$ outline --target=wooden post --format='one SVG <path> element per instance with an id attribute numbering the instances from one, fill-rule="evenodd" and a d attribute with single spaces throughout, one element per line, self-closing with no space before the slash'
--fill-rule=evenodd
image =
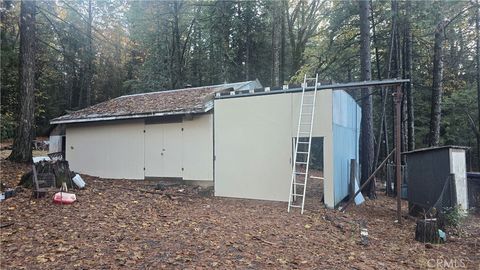
<path id="1" fill-rule="evenodd" d="M 402 94 L 402 89 L 401 85 L 397 85 L 395 94 L 394 92 L 395 112 L 395 148 L 397 151 L 395 152 L 396 174 L 397 212 L 397 219 L 399 223 L 402 223 L 401 214 L 401 181 L 402 177 L 401 168 L 401 112 Z"/>
<path id="2" fill-rule="evenodd" d="M 354 198 L 355 191 L 355 187 L 356 169 L 356 161 L 355 159 L 351 159 L 350 162 L 350 182 L 349 189 L 350 199 Z"/>

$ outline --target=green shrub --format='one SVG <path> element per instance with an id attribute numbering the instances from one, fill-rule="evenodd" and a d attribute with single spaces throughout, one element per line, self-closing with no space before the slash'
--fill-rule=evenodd
<path id="1" fill-rule="evenodd" d="M 444 219 L 446 227 L 447 226 L 451 226 L 449 227 L 457 228 L 461 225 L 464 220 L 466 216 L 466 212 L 458 206 L 453 206 L 455 207 L 450 207 L 444 208 L 443 215 L 442 215 Z"/>

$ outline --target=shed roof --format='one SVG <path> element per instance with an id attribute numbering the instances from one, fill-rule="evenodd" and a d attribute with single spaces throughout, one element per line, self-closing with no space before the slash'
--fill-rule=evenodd
<path id="1" fill-rule="evenodd" d="M 439 146 L 424 148 L 417 149 L 410 151 L 401 153 L 404 155 L 407 155 L 421 153 L 432 151 L 442 150 L 447 149 L 454 149 L 467 150 L 471 148 L 464 146 L 451 145 L 447 145 L 445 146 Z"/>
<path id="2" fill-rule="evenodd" d="M 168 115 L 187 114 L 205 113 L 213 108 L 213 100 L 215 93 L 227 90 L 246 90 L 261 87 L 261 84 L 257 81 L 251 81 L 234 83 L 200 87 L 145 93 L 121 96 L 68 114 L 61 116 L 50 121 L 51 124 L 57 124 L 102 121 L 151 117 Z"/>

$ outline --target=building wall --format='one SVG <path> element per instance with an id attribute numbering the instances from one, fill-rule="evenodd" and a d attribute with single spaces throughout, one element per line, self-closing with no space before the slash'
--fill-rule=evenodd
<path id="1" fill-rule="evenodd" d="M 460 206 L 461 209 L 466 210 L 468 209 L 468 195 L 467 188 L 466 165 L 466 159 L 465 150 L 461 149 L 450 149 L 450 153 L 451 165 L 450 172 L 455 175 L 454 178 L 455 184 L 455 188 L 456 204 Z"/>
<path id="2" fill-rule="evenodd" d="M 183 178 L 189 180 L 196 180 L 201 181 L 205 180 L 209 181 L 213 181 L 213 114 L 206 114 L 202 115 L 196 115 L 190 120 L 184 120 L 183 123 L 183 169 Z"/>
<path id="3" fill-rule="evenodd" d="M 284 201 L 288 200 L 292 169 L 292 142 L 296 134 L 301 93 L 287 93 L 279 94 L 222 99 L 215 100 L 214 126 L 215 124 L 215 195 L 219 196 Z M 332 155 L 331 119 L 332 115 L 331 90 L 325 90 L 317 92 L 317 99 L 313 137 L 324 137 L 324 156 L 327 157 Z M 333 162 L 325 157 L 324 172 L 326 186 L 333 186 Z M 325 200 L 333 200 L 333 193 L 328 190 L 325 194 Z"/>
<path id="4" fill-rule="evenodd" d="M 71 169 L 77 172 L 104 178 L 125 179 L 144 179 L 144 124 L 143 120 L 134 120 L 132 121 L 123 121 L 91 123 L 87 124 L 68 125 L 66 131 L 66 157 L 69 162 Z"/>
<path id="5" fill-rule="evenodd" d="M 144 177 L 156 177 L 183 178 L 184 180 L 213 181 L 213 114 L 208 114 L 194 116 L 177 123 L 165 123 L 145 124 L 143 119 L 128 121 L 117 121 L 70 125 L 67 126 L 67 151 L 66 156 L 73 170 L 83 173 L 104 178 L 124 179 L 144 179 Z"/>
<path id="6" fill-rule="evenodd" d="M 350 160 L 354 158 L 357 162 L 357 170 L 359 167 L 359 154 L 358 149 L 361 114 L 360 108 L 352 97 L 344 91 L 337 90 L 333 92 L 333 135 L 335 139 L 333 144 L 334 180 L 334 204 L 335 206 L 345 198 L 349 193 L 350 169 Z"/>
<path id="7" fill-rule="evenodd" d="M 333 154 L 333 145 L 334 141 L 332 121 L 332 117 L 333 108 L 332 104 L 333 92 L 332 90 L 322 90 L 317 93 L 312 137 L 324 137 L 323 151 L 324 159 L 323 157 L 324 167 L 324 201 L 326 206 L 330 208 L 334 208 L 334 191 L 333 187 L 334 183 L 334 163 L 332 158 Z M 298 128 L 298 118 L 300 110 L 301 98 L 301 93 L 291 94 L 292 119 L 291 128 L 291 136 L 295 138 Z M 287 201 L 288 199 L 288 193 L 287 195 Z"/>

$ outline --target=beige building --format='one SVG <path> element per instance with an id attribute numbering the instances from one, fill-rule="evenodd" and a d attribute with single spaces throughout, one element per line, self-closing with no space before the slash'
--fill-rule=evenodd
<path id="1" fill-rule="evenodd" d="M 198 184 L 213 185 L 217 196 L 283 201 L 288 201 L 291 176 L 293 151 L 296 134 L 301 94 L 301 88 L 272 90 L 262 87 L 257 80 L 239 83 L 140 94 L 119 97 L 52 120 L 51 124 L 66 126 L 65 155 L 72 169 L 78 172 L 104 178 L 129 179 L 161 178 L 194 181 Z M 317 94 L 316 109 L 312 137 L 323 139 L 323 146 L 324 198 L 325 205 L 331 209 L 348 195 L 349 171 L 350 159 L 358 160 L 358 143 L 361 112 L 357 102 L 347 93 L 339 88 L 358 86 L 347 84 L 341 85 L 322 86 Z"/>
<path id="2" fill-rule="evenodd" d="M 65 154 L 72 170 L 85 174 L 105 178 L 124 179 L 164 178 L 189 180 L 204 185 L 213 185 L 213 100 L 215 94 L 224 91 L 242 91 L 261 87 L 258 81 L 245 82 L 221 85 L 123 96 L 53 119 L 50 124 L 65 126 L 65 149 L 61 149 Z M 58 141 L 58 134 L 52 134 L 52 141 Z M 55 152 L 59 150 L 56 142 Z"/>

